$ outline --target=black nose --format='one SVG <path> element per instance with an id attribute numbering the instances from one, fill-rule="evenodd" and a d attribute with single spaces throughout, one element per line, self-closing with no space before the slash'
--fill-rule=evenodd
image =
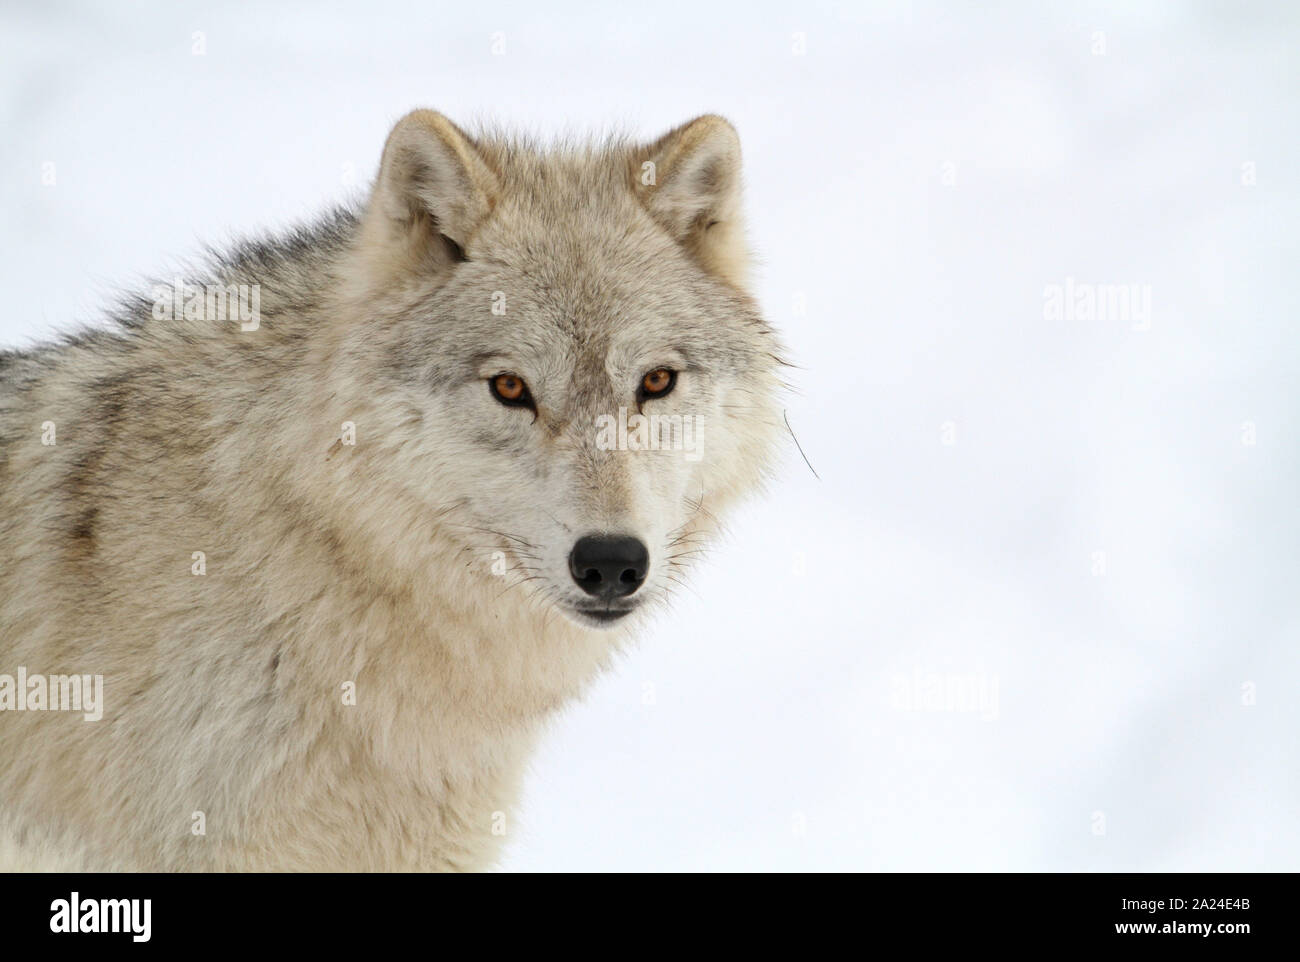
<path id="1" fill-rule="evenodd" d="M 627 536 L 586 536 L 576 541 L 569 558 L 569 566 L 575 582 L 588 594 L 605 600 L 629 595 L 635 592 L 645 580 L 649 565 L 648 551 L 640 540 Z"/>

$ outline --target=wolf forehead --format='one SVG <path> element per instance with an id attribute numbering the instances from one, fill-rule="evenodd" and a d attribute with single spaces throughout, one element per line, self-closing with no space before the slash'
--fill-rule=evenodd
<path id="1" fill-rule="evenodd" d="M 663 272 L 629 287 L 625 277 L 589 265 L 580 276 L 560 275 L 551 280 L 531 274 L 503 273 L 491 265 L 462 264 L 460 279 L 430 295 L 406 315 L 413 321 L 401 343 L 394 346 L 394 368 L 409 375 L 414 357 L 427 361 L 426 375 L 439 388 L 508 371 L 526 376 L 535 387 L 566 385 L 594 396 L 660 366 L 688 372 L 708 371 L 711 378 L 739 375 L 766 358 L 764 341 L 753 336 L 762 323 L 746 304 L 726 292 L 691 292 L 692 278 Z"/>
<path id="2" fill-rule="evenodd" d="M 470 260 L 461 264 L 455 277 L 424 301 L 429 317 L 443 320 L 440 329 L 480 349 L 529 353 L 563 351 L 579 358 L 611 352 L 626 356 L 673 347 L 683 355 L 699 359 L 712 354 L 715 362 L 726 361 L 744 347 L 743 327 L 759 322 L 752 305 L 723 286 L 709 283 L 670 251 L 630 268 L 607 246 L 593 245 L 585 256 L 558 251 L 550 255 L 540 254 L 537 265 L 520 266 Z"/>

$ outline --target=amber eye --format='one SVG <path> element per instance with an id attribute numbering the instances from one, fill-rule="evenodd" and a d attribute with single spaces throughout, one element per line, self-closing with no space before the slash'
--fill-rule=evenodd
<path id="1" fill-rule="evenodd" d="M 496 399 L 507 406 L 516 406 L 533 407 L 533 402 L 527 386 L 523 379 L 514 374 L 508 373 L 496 374 L 489 382 L 491 390 Z"/>
<path id="2" fill-rule="evenodd" d="M 660 368 L 649 372 L 643 377 L 639 393 L 642 398 L 661 397 L 669 393 L 675 385 L 676 372 L 666 368 Z"/>

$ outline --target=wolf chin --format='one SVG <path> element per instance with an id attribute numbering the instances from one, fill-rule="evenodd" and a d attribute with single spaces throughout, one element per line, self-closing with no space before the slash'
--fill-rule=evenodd
<path id="1" fill-rule="evenodd" d="M 513 806 L 524 765 L 546 719 L 581 693 L 688 571 L 729 505 L 762 482 L 779 434 L 780 345 L 748 292 L 737 133 L 724 118 L 703 115 L 651 143 L 542 144 L 489 131 L 471 133 L 424 109 L 404 117 L 389 135 L 369 198 L 277 240 L 243 244 L 188 283 L 258 292 L 257 323 L 170 310 L 161 320 L 146 295 L 125 301 L 110 327 L 0 358 L 0 672 L 103 675 L 102 719 L 70 711 L 0 710 L 0 868 L 99 870 L 475 870 L 490 867 L 517 820 Z M 598 444 L 598 420 L 621 410 L 704 425 L 698 449 Z"/>

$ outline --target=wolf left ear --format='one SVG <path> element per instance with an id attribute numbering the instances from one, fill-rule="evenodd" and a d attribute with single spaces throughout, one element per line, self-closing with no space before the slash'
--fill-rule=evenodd
<path id="1" fill-rule="evenodd" d="M 415 110 L 398 122 L 385 143 L 379 172 L 363 222 L 363 248 L 382 273 L 396 273 L 405 270 L 429 273 L 456 261 L 477 227 L 491 212 L 500 189 L 498 179 L 480 155 L 470 138 L 443 115 L 431 110 Z"/>
<path id="2" fill-rule="evenodd" d="M 740 288 L 747 287 L 748 257 L 741 214 L 741 154 L 739 138 L 734 126 L 718 115 L 704 115 L 668 133 L 637 155 L 633 174 L 635 188 L 653 217 L 707 269 Z"/>

